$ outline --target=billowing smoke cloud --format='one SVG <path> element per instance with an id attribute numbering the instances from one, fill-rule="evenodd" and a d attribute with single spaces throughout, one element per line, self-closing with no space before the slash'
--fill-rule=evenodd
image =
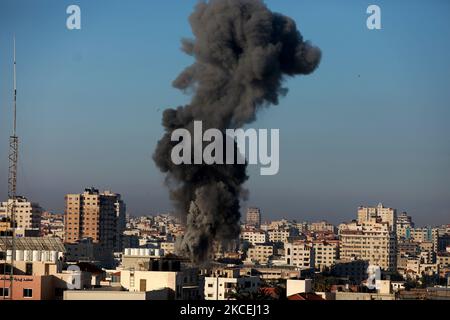
<path id="1" fill-rule="evenodd" d="M 193 261 L 198 263 L 206 260 L 211 252 L 213 241 L 225 242 L 236 239 L 239 235 L 240 201 L 244 192 L 242 185 L 248 178 L 246 174 L 246 165 L 174 165 L 171 160 L 171 150 L 176 143 L 171 142 L 171 134 L 175 129 L 186 128 L 192 133 L 194 121 L 202 121 L 204 130 L 215 128 L 223 131 L 238 128 L 255 120 L 258 109 L 271 105 L 277 105 L 281 96 L 288 91 L 281 85 L 286 76 L 305 75 L 312 73 L 318 67 L 321 57 L 321 50 L 303 39 L 293 20 L 283 15 L 271 12 L 261 0 L 212 0 L 199 3 L 190 18 L 190 22 L 195 39 L 182 41 L 182 50 L 194 58 L 195 62 L 181 73 L 173 84 L 176 88 L 193 93 L 191 104 L 182 107 L 166 110 L 163 116 L 164 136 L 159 142 L 153 158 L 162 172 L 167 174 L 166 180 L 171 192 L 171 197 L 186 223 L 186 232 L 183 240 L 178 249 L 190 256 Z"/>

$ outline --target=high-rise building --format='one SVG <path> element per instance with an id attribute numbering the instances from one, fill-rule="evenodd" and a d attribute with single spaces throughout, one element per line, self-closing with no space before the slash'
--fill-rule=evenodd
<path id="1" fill-rule="evenodd" d="M 395 271 L 396 267 L 396 247 L 397 241 L 395 233 L 390 228 L 388 222 L 377 222 L 373 223 L 364 223 L 357 229 L 342 230 L 340 234 L 340 259 L 347 260 L 357 259 L 369 261 L 370 265 L 379 265 L 383 270 L 390 271 Z"/>
<path id="2" fill-rule="evenodd" d="M 362 206 L 358 208 L 358 223 L 361 224 L 366 223 L 381 222 L 385 222 L 389 224 L 389 228 L 393 231 L 396 231 L 397 213 L 396 209 L 384 207 L 385 206 L 381 203 L 374 207 L 366 207 Z"/>
<path id="3" fill-rule="evenodd" d="M 261 212 L 259 208 L 248 208 L 247 212 L 246 221 L 247 226 L 253 226 L 259 228 L 261 225 Z"/>
<path id="4" fill-rule="evenodd" d="M 5 202 L 0 202 L 0 219 L 9 219 L 11 215 L 10 211 L 14 202 L 15 206 L 15 217 L 16 229 L 21 234 L 26 235 L 28 231 L 34 231 L 38 236 L 40 227 L 43 210 L 38 203 L 34 203 L 29 201 L 24 197 L 17 197 L 15 200 L 11 199 Z"/>
<path id="5" fill-rule="evenodd" d="M 397 264 L 397 245 L 396 226 L 397 220 L 396 209 L 387 208 L 380 204 L 376 207 L 358 207 L 357 221 L 344 225 L 340 225 L 340 259 L 347 260 L 359 259 L 368 261 L 372 265 L 376 265 L 387 271 L 395 271 Z"/>
<path id="6" fill-rule="evenodd" d="M 126 228 L 126 205 L 122 199 L 120 194 L 114 193 L 109 191 L 105 191 L 102 195 L 113 198 L 115 211 L 116 219 L 116 228 L 114 240 L 114 252 L 121 252 L 123 249 L 123 233 Z"/>
<path id="7" fill-rule="evenodd" d="M 65 231 L 65 243 L 74 244 L 79 242 L 84 239 L 90 238 L 94 244 L 99 244 L 106 248 L 113 250 L 117 233 L 117 209 L 118 196 L 110 193 L 102 194 L 96 188 L 85 189 L 83 194 L 69 194 L 65 196 L 66 204 Z"/>
<path id="8" fill-rule="evenodd" d="M 400 239 L 409 239 L 411 235 L 411 231 L 415 226 L 410 215 L 409 217 L 406 212 L 401 213 L 397 218 L 396 224 L 396 228 L 397 238 Z"/>

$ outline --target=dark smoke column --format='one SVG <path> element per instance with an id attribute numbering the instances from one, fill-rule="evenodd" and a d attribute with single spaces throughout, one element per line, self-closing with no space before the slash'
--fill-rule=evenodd
<path id="1" fill-rule="evenodd" d="M 182 128 L 188 129 L 192 134 L 194 121 L 203 121 L 203 130 L 214 128 L 221 130 L 238 128 L 255 120 L 258 109 L 271 105 L 277 105 L 280 95 L 285 95 L 288 89 L 281 87 L 285 77 L 311 73 L 318 67 L 321 57 L 321 50 L 304 41 L 293 20 L 280 14 L 271 12 L 261 0 L 212 0 L 199 3 L 190 18 L 190 22 L 195 39 L 191 40 L 183 40 L 183 51 L 195 58 L 194 64 L 185 69 L 173 83 L 174 87 L 194 93 L 190 105 L 164 111 L 163 122 L 165 134 L 158 144 L 154 157 L 155 162 L 162 172 L 167 173 L 166 181 L 177 209 L 187 223 L 185 237 L 177 250 L 190 256 L 194 262 L 199 263 L 207 260 L 212 248 L 213 241 L 226 242 L 237 238 L 240 230 L 240 200 L 243 193 L 242 185 L 248 179 L 245 165 L 174 165 L 171 160 L 171 150 L 176 143 L 171 142 L 171 134 L 175 129 Z"/>

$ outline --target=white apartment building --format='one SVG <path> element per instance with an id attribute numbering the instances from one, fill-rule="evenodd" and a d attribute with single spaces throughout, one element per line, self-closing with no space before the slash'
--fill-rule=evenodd
<path id="1" fill-rule="evenodd" d="M 304 268 L 315 268 L 315 259 L 314 250 L 312 244 L 301 241 L 297 242 L 291 243 L 285 243 L 285 263 L 288 265 Z"/>
<path id="2" fill-rule="evenodd" d="M 241 293 L 250 293 L 259 291 L 260 281 L 259 277 L 252 276 L 246 277 L 242 277 L 238 274 L 240 273 L 238 269 L 230 269 L 223 272 L 219 275 L 209 277 L 205 277 L 204 288 L 204 296 L 205 300 L 234 300 L 233 294 L 239 291 Z"/>
<path id="3" fill-rule="evenodd" d="M 257 230 L 246 230 L 241 233 L 241 237 L 244 242 L 247 242 L 253 245 L 264 243 L 266 243 L 268 239 L 267 233 L 263 231 Z"/>
<path id="4" fill-rule="evenodd" d="M 120 279 L 122 287 L 131 292 L 149 292 L 154 300 L 196 300 L 202 298 L 202 293 L 199 287 L 198 269 L 186 269 L 182 271 L 147 271 L 125 270 L 120 270 Z"/>
<path id="5" fill-rule="evenodd" d="M 260 264 L 267 264 L 272 256 L 273 256 L 274 251 L 273 249 L 273 245 L 265 244 L 258 244 L 248 249 L 247 254 L 247 260 Z"/>
<path id="6" fill-rule="evenodd" d="M 11 209 L 14 202 L 15 205 L 15 218 L 17 229 L 30 230 L 35 229 L 39 230 L 43 211 L 39 204 L 28 201 L 25 197 L 17 197 L 17 200 L 8 199 L 8 201 L 0 203 L 0 218 L 5 217 L 11 217 Z"/>

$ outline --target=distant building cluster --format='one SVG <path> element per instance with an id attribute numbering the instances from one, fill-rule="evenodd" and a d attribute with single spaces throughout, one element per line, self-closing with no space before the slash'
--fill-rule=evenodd
<path id="1" fill-rule="evenodd" d="M 372 207 L 361 206 L 357 210 L 355 220 L 336 226 L 326 221 L 302 222 L 285 220 L 267 221 L 259 208 L 248 208 L 241 225 L 240 237 L 229 243 L 215 243 L 210 262 L 200 266 L 194 265 L 185 257 L 178 255 L 177 244 L 184 235 L 184 224 L 171 214 L 161 214 L 153 216 L 132 217 L 128 214 L 124 199 L 117 193 L 89 188 L 80 193 L 65 195 L 65 213 L 55 214 L 43 210 L 38 204 L 21 197 L 0 202 L 0 300 L 232 300 L 236 299 L 351 300 L 450 299 L 449 283 L 450 273 L 450 225 L 431 227 L 417 227 L 407 213 L 397 214 L 397 210 L 380 204 Z M 11 209 L 15 214 L 15 225 L 12 224 Z"/>

